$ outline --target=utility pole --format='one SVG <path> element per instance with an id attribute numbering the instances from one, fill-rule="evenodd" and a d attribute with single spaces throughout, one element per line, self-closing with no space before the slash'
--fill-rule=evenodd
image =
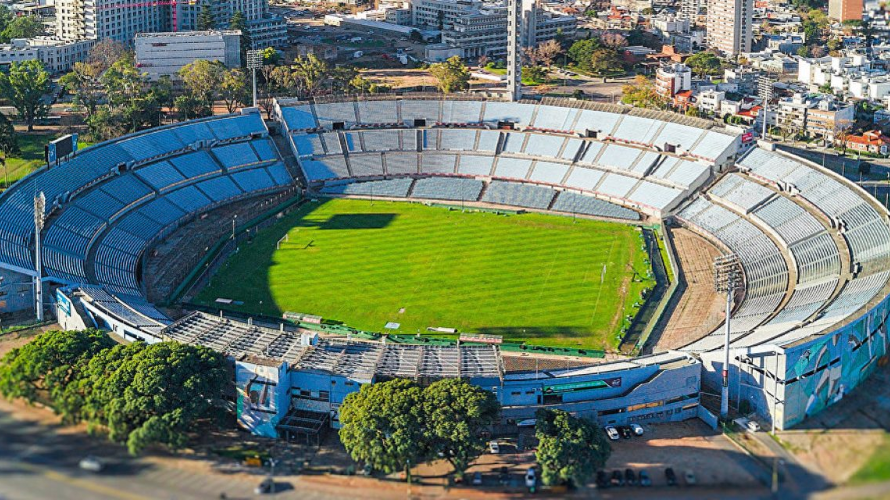
<path id="1" fill-rule="evenodd" d="M 45 219 L 45 206 L 46 202 L 44 193 L 41 191 L 34 199 L 35 244 L 35 264 L 36 268 L 35 285 L 35 304 L 37 321 L 42 323 L 44 319 L 42 290 L 42 269 L 41 246 L 41 233 L 44 227 Z"/>
<path id="2" fill-rule="evenodd" d="M 249 50 L 246 52 L 247 62 L 247 68 L 252 71 L 252 106 L 257 108 L 257 82 L 256 71 L 262 67 L 263 56 L 261 50 Z"/>
<path id="3" fill-rule="evenodd" d="M 716 258 L 714 262 L 714 287 L 717 292 L 726 292 L 726 298 L 724 348 L 724 361 L 722 375 L 721 405 L 720 416 L 724 419 L 728 416 L 729 406 L 729 375 L 730 353 L 731 315 L 734 291 L 740 286 L 742 278 L 741 264 L 737 255 L 729 254 Z"/>

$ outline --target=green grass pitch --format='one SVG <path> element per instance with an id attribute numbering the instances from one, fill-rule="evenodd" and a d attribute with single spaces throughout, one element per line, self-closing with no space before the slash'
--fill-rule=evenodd
<path id="1" fill-rule="evenodd" d="M 246 243 L 223 266 L 193 301 L 213 307 L 218 297 L 244 302 L 227 308 L 251 313 L 278 316 L 285 311 L 319 315 L 362 330 L 381 332 L 387 322 L 401 323 L 400 333 L 426 333 L 427 327 L 447 327 L 469 332 L 504 335 L 505 340 L 557 346 L 613 349 L 626 316 L 635 313 L 641 290 L 655 282 L 646 278 L 649 269 L 639 230 L 628 225 L 534 213 L 511 215 L 454 210 L 411 203 L 346 199 L 331 199 L 305 205 Z M 276 251 L 276 242 L 286 233 L 290 238 Z"/>

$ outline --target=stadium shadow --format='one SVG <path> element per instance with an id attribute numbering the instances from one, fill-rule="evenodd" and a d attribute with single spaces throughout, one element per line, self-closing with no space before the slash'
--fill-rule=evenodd
<path id="1" fill-rule="evenodd" d="M 397 215 L 393 213 L 355 213 L 351 214 L 336 214 L 331 217 L 322 223 L 318 225 L 318 229 L 325 230 L 364 229 L 383 229 L 390 225 Z"/>

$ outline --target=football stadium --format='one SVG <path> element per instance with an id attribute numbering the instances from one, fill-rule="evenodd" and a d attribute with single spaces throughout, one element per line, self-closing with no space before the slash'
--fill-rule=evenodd
<path id="1" fill-rule="evenodd" d="M 337 426 L 339 403 L 362 385 L 402 376 L 423 382 L 460 376 L 497 395 L 505 425 L 531 418 L 539 407 L 557 407 L 595 418 L 601 423 L 660 422 L 699 418 L 715 425 L 721 390 L 729 406 L 786 430 L 839 400 L 886 360 L 890 234 L 887 209 L 855 184 L 830 171 L 711 122 L 673 114 L 566 99 L 505 101 L 491 96 L 406 95 L 276 100 L 274 116 L 266 122 L 255 109 L 147 130 L 89 147 L 27 176 L 0 195 L 0 277 L 15 290 L 0 298 L 0 311 L 50 311 L 64 328 L 102 327 L 127 340 L 175 340 L 217 348 L 232 360 L 239 423 L 259 435 L 310 438 Z"/>

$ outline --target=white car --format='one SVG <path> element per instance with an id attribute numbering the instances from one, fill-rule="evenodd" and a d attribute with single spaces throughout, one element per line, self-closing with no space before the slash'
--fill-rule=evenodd
<path id="1" fill-rule="evenodd" d="M 606 433 L 610 440 L 618 441 L 620 438 L 619 434 L 616 428 L 610 425 L 609 426 L 605 426 L 604 429 Z"/>
<path id="2" fill-rule="evenodd" d="M 529 468 L 526 473 L 525 478 L 525 483 L 526 487 L 531 488 L 535 487 L 536 483 L 536 473 L 534 468 Z"/>
<path id="3" fill-rule="evenodd" d="M 644 430 L 643 427 L 638 424 L 630 424 L 630 427 L 634 434 L 638 436 L 642 436 L 644 434 Z"/>
<path id="4" fill-rule="evenodd" d="M 79 468 L 86 471 L 97 473 L 101 472 L 105 466 L 101 460 L 94 456 L 88 456 L 80 460 L 79 464 Z"/>
<path id="5" fill-rule="evenodd" d="M 489 444 L 489 449 L 492 454 L 499 454 L 499 445 L 497 441 L 490 441 Z"/>
<path id="6" fill-rule="evenodd" d="M 752 420 L 748 420 L 748 421 L 745 425 L 748 431 L 752 432 L 756 432 L 760 431 L 761 427 L 760 426 L 756 421 Z"/>

